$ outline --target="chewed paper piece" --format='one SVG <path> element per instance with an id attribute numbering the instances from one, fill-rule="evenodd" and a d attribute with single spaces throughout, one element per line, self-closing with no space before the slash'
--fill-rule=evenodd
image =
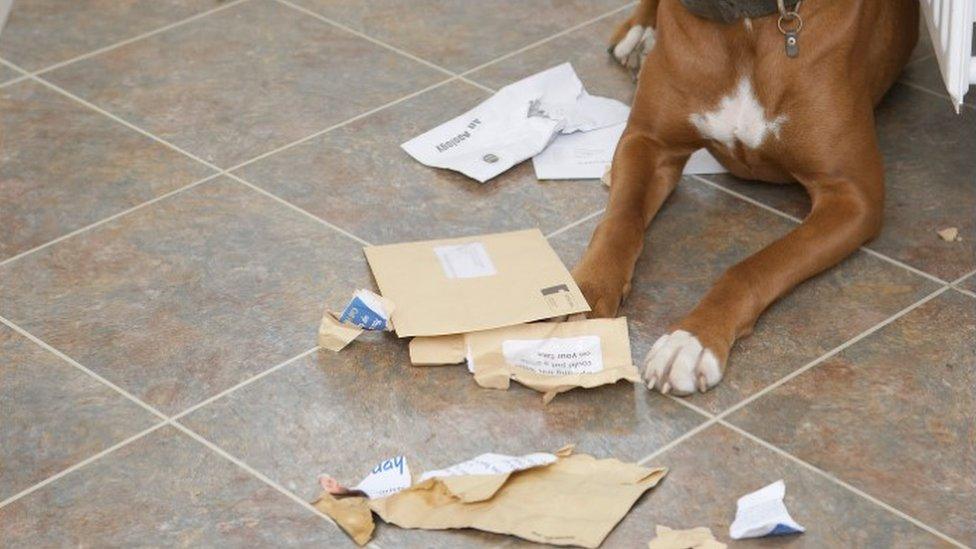
<path id="1" fill-rule="evenodd" d="M 368 543 L 374 528 L 373 512 L 388 524 L 406 528 L 419 528 L 431 530 L 467 528 L 516 536 L 533 542 L 593 548 L 598 547 L 644 492 L 656 486 L 666 473 L 664 468 L 648 468 L 614 459 L 599 459 L 583 454 L 573 454 L 572 447 L 566 447 L 551 454 L 541 453 L 517 457 L 486 454 L 495 458 L 479 457 L 441 472 L 434 471 L 428 474 L 457 473 L 427 479 L 386 497 L 374 498 L 350 496 L 338 497 L 326 490 L 313 505 L 331 518 L 359 544 Z"/>
<path id="2" fill-rule="evenodd" d="M 465 334 L 467 368 L 474 374 L 476 384 L 486 388 L 507 389 L 511 380 L 544 393 L 543 402 L 548 403 L 555 395 L 578 387 L 589 388 L 624 380 L 635 382 L 639 380 L 639 375 L 633 363 L 625 318 L 522 324 L 498 329 Z"/>
<path id="3" fill-rule="evenodd" d="M 365 330 L 374 331 L 392 331 L 392 324 L 390 320 L 392 313 L 392 303 L 371 291 L 360 289 L 355 292 L 352 298 L 339 316 L 338 320 L 343 323 L 357 326 Z"/>
<path id="4" fill-rule="evenodd" d="M 558 136 L 548 148 L 532 159 L 537 179 L 600 179 L 607 187 L 611 186 L 610 168 L 617 143 L 624 128 L 622 125 L 583 134 L 575 134 L 567 136 Z M 684 175 L 700 175 L 725 173 L 729 171 L 705 148 L 694 151 L 683 168 Z"/>
<path id="5" fill-rule="evenodd" d="M 794 521 L 788 512 L 783 501 L 785 494 L 785 482 L 779 480 L 761 489 L 741 497 L 738 499 L 735 519 L 729 530 L 729 534 L 732 539 L 739 539 L 792 534 L 805 532 L 805 528 Z"/>
<path id="6" fill-rule="evenodd" d="M 544 150 L 555 135 L 561 132 L 587 131 L 621 123 L 626 120 L 629 108 L 619 101 L 587 95 L 582 83 L 569 63 L 564 63 L 504 87 L 485 101 L 467 112 L 402 144 L 402 148 L 416 160 L 426 165 L 458 171 L 483 183 Z"/>
<path id="7" fill-rule="evenodd" d="M 353 297 L 340 314 L 327 310 L 324 314 L 318 330 L 318 344 L 322 347 L 331 351 L 338 352 L 358 337 L 364 330 L 375 331 L 390 331 L 394 329 L 391 317 L 395 308 L 393 302 L 369 290 L 362 289 L 354 292 Z"/>
<path id="8" fill-rule="evenodd" d="M 486 453 L 469 460 L 444 469 L 426 472 L 420 476 L 418 483 L 433 478 L 444 478 L 462 475 L 488 475 L 505 474 L 551 464 L 557 460 L 557 456 L 549 453 L 536 453 L 519 456 L 513 456 L 490 453 Z"/>
<path id="9" fill-rule="evenodd" d="M 656 538 L 649 542 L 648 549 L 725 549 L 727 545 L 716 540 L 713 536 L 710 529 L 706 527 L 699 527 L 683 530 L 675 530 L 659 524 L 656 528 Z"/>
<path id="10" fill-rule="evenodd" d="M 412 483 L 412 479 L 408 465 L 404 456 L 396 456 L 377 464 L 370 472 L 354 489 L 361 491 L 371 498 L 376 498 L 389 496 L 409 487 Z"/>

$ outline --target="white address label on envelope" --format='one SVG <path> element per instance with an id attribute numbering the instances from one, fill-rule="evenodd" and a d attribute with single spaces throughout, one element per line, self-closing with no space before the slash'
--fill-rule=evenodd
<path id="1" fill-rule="evenodd" d="M 389 496 L 409 487 L 411 483 L 410 471 L 404 456 L 397 456 L 377 464 L 365 478 L 353 488 L 364 492 L 370 499 Z"/>
<path id="2" fill-rule="evenodd" d="M 486 453 L 469 460 L 444 469 L 426 472 L 422 474 L 418 482 L 422 482 L 431 478 L 440 478 L 463 475 L 486 475 L 503 474 L 532 468 L 553 463 L 557 460 L 557 456 L 549 453 L 536 453 L 519 456 L 513 456 L 490 453 Z"/>
<path id="3" fill-rule="evenodd" d="M 600 337 L 592 335 L 563 338 L 504 340 L 502 344 L 502 350 L 505 361 L 510 365 L 547 375 L 568 375 L 599 372 L 603 370 L 603 357 Z"/>
<path id="4" fill-rule="evenodd" d="M 491 276 L 498 273 L 484 245 L 480 242 L 471 242 L 465 244 L 438 246 L 434 247 L 434 251 L 438 258 L 445 274 L 450 279 L 459 279 Z"/>

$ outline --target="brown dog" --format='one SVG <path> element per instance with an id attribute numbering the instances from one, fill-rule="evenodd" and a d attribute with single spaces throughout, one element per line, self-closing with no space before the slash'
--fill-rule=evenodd
<path id="1" fill-rule="evenodd" d="M 800 182 L 812 197 L 812 209 L 802 224 L 764 249 L 726 271 L 696 307 L 655 342 L 644 363 L 644 377 L 649 388 L 683 395 L 718 384 L 735 340 L 750 333 L 761 312 L 800 282 L 838 263 L 880 232 L 884 195 L 883 168 L 874 128 L 873 108 L 895 80 L 917 42 L 918 0 L 807 0 L 794 11 L 795 0 L 785 3 L 781 25 L 787 32 L 801 24 L 794 58 L 787 55 L 786 35 L 776 26 L 781 19 L 776 0 L 769 0 L 773 15 L 720 22 L 695 15 L 679 0 L 643 0 L 634 14 L 616 33 L 610 50 L 624 62 L 654 42 L 644 58 L 632 111 L 613 160 L 609 205 L 573 275 L 593 309 L 593 316 L 613 317 L 627 294 L 647 226 L 677 184 L 690 153 L 703 146 L 738 177 L 774 182 Z"/>

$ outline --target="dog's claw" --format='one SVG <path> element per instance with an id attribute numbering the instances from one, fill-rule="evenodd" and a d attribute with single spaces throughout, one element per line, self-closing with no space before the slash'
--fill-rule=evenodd
<path id="1" fill-rule="evenodd" d="M 698 378 L 698 384 L 697 384 L 699 392 L 704 393 L 708 390 L 708 386 L 705 374 L 703 373 L 699 373 Z"/>
<path id="2" fill-rule="evenodd" d="M 667 381 L 666 380 L 662 386 L 660 391 L 662 395 L 666 395 L 670 392 L 671 388 L 671 383 Z"/>
<path id="3" fill-rule="evenodd" d="M 652 374 L 649 378 L 646 379 L 646 386 L 650 389 L 654 389 L 656 385 L 658 380 L 657 375 Z"/>

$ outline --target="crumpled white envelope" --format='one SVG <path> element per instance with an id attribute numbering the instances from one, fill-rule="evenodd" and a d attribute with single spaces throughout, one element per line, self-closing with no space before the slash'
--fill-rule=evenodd
<path id="1" fill-rule="evenodd" d="M 400 145 L 408 154 L 425 165 L 458 171 L 483 183 L 542 151 L 557 133 L 594 130 L 625 122 L 629 109 L 624 104 L 612 99 L 591 96 L 585 92 L 582 83 L 569 63 L 564 63 L 505 87 L 471 110 Z"/>

